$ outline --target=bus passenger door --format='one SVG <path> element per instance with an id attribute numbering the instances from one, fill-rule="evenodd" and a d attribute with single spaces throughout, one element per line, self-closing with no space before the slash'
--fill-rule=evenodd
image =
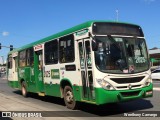
<path id="1" fill-rule="evenodd" d="M 35 76 L 36 84 L 38 92 L 44 92 L 44 87 L 43 72 L 43 51 L 41 50 L 37 51 L 35 51 L 35 55 L 34 66 L 35 71 L 33 72 L 35 72 Z"/>
<path id="2" fill-rule="evenodd" d="M 80 40 L 78 41 L 79 55 L 80 65 L 80 69 L 79 69 L 81 73 L 82 89 L 82 96 L 84 100 L 93 101 L 94 101 L 95 97 L 95 95 L 93 83 L 92 65 L 91 54 L 91 47 L 90 40 L 88 39 L 83 39 L 85 40 Z"/>

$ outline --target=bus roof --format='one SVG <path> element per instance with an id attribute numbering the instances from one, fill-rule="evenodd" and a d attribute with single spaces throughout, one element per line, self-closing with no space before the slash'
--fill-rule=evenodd
<path id="1" fill-rule="evenodd" d="M 11 54 L 15 52 L 21 51 L 21 50 L 29 48 L 42 43 L 50 40 L 58 38 L 62 36 L 65 36 L 66 35 L 77 31 L 83 29 L 90 27 L 94 22 L 103 22 L 114 23 L 118 23 L 129 24 L 131 23 L 117 22 L 113 21 L 99 20 L 91 20 L 93 21 L 88 21 L 84 23 L 78 25 L 63 31 L 52 35 L 47 37 L 34 42 L 23 46 L 19 48 L 13 50 L 8 53 Z M 136 24 L 132 24 L 130 25 L 134 25 Z M 136 26 L 138 26 L 137 24 Z"/>

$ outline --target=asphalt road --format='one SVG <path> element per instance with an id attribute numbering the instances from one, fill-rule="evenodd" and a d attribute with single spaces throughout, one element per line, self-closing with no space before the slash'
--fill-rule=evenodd
<path id="1" fill-rule="evenodd" d="M 90 117 L 93 117 L 97 119 L 97 117 L 103 117 L 104 120 L 105 118 L 106 117 L 112 119 L 112 117 L 118 117 L 116 116 L 123 117 L 124 113 L 128 113 L 140 111 L 150 111 L 148 112 L 160 111 L 160 81 L 153 81 L 154 87 L 154 96 L 151 98 L 135 100 L 133 101 L 115 104 L 109 104 L 101 106 L 97 106 L 84 103 L 80 103 L 80 107 L 79 109 L 74 111 L 67 109 L 64 103 L 63 99 L 59 98 L 46 96 L 47 97 L 41 97 L 36 94 L 31 94 L 28 98 L 24 98 L 19 90 L 16 90 L 9 87 L 5 78 L 4 79 L 0 78 L 0 110 L 1 112 L 6 111 L 38 111 L 42 112 L 43 116 L 46 117 L 58 117 L 58 119 L 65 117 L 65 119 L 76 118 L 76 119 L 80 119 L 85 116 L 87 120 L 89 116 Z"/>

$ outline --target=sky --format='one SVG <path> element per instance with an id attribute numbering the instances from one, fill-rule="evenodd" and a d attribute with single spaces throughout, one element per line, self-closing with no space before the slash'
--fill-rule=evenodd
<path id="1" fill-rule="evenodd" d="M 118 21 L 137 24 L 141 26 L 143 30 L 147 43 L 148 49 L 155 47 L 160 48 L 160 0 L 78 0 L 19 0 L 0 0 L 0 43 L 4 46 L 8 46 L 13 45 L 15 49 L 19 47 L 46 37 L 74 26 L 90 20 L 111 20 L 116 21 L 117 17 L 116 11 L 118 10 Z M 9 49 L 3 47 L 0 51 L 0 63 L 2 63 L 2 55 L 6 59 Z"/>

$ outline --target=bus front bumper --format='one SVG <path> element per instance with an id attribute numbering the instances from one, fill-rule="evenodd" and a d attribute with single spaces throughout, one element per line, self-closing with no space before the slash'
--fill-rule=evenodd
<path id="1" fill-rule="evenodd" d="M 153 95 L 153 86 L 152 82 L 149 86 L 138 89 L 128 90 L 111 90 L 113 91 L 106 90 L 102 88 L 98 88 L 95 90 L 96 94 L 96 104 L 99 105 L 108 103 L 112 103 L 121 102 L 133 100 L 137 99 L 142 98 L 152 97 Z"/>

